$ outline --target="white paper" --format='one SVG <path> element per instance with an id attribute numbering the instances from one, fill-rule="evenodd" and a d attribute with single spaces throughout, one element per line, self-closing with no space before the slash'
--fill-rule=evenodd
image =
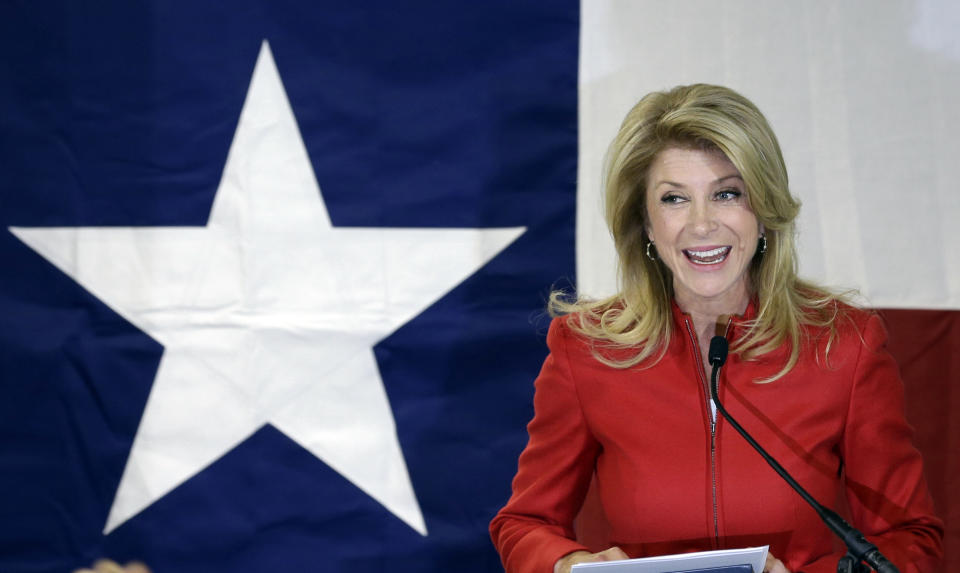
<path id="1" fill-rule="evenodd" d="M 621 573 L 656 573 L 675 572 L 745 564 L 751 565 L 755 573 L 759 573 L 763 571 L 769 546 L 668 555 L 617 561 L 574 564 L 572 572 Z"/>

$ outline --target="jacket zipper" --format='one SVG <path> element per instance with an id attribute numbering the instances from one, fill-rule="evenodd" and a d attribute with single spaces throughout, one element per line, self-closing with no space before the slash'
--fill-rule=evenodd
<path id="1" fill-rule="evenodd" d="M 719 529 L 717 487 L 716 448 L 716 414 L 712 413 L 709 383 L 704 369 L 698 340 L 694 332 L 689 318 L 685 318 L 684 322 L 689 336 L 695 350 L 696 368 L 704 394 L 705 404 L 710 421 L 710 451 L 712 495 L 714 530 L 713 549 L 719 548 Z M 724 336 L 728 338 L 732 322 L 731 318 L 726 325 Z"/>

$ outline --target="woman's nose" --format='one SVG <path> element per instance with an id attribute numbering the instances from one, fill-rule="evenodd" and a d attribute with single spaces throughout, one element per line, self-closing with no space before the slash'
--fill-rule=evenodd
<path id="1" fill-rule="evenodd" d="M 707 201 L 694 201 L 689 212 L 689 225 L 692 231 L 698 235 L 707 235 L 718 227 L 713 206 Z"/>

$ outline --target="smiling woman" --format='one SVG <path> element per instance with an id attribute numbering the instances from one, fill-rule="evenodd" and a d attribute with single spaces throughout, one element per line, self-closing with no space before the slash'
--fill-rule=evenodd
<path id="1" fill-rule="evenodd" d="M 628 113 L 609 150 L 606 163 L 606 215 L 619 258 L 621 292 L 604 300 L 579 300 L 569 303 L 565 293 L 554 293 L 552 304 L 556 313 L 576 313 L 578 330 L 591 337 L 631 350 L 614 362 L 619 366 L 632 366 L 663 351 L 673 329 L 670 310 L 680 290 L 688 285 L 687 277 L 674 274 L 686 267 L 674 264 L 668 252 L 665 259 L 655 256 L 657 236 L 653 236 L 658 201 L 651 196 L 672 189 L 676 192 L 666 198 L 668 204 L 687 204 L 691 190 L 679 186 L 712 183 L 718 204 L 735 205 L 741 214 L 755 219 L 759 242 L 741 245 L 747 249 L 761 248 L 762 257 L 736 257 L 745 267 L 737 287 L 745 288 L 758 306 L 754 326 L 743 340 L 733 341 L 734 349 L 750 359 L 789 344 L 789 357 L 776 377 L 788 372 L 799 358 L 802 324 L 825 329 L 830 338 L 836 335 L 836 318 L 847 309 L 833 293 L 796 277 L 795 221 L 801 205 L 790 192 L 787 172 L 778 141 L 762 113 L 746 98 L 727 88 L 699 84 L 647 95 Z M 744 306 L 688 298 L 685 302 L 696 306 L 683 310 L 694 313 L 699 337 L 709 339 L 715 329 L 709 316 L 697 316 L 702 305 L 714 302 L 706 310 L 721 310 L 712 317 L 742 313 Z M 693 222 L 702 227 L 719 224 L 712 216 L 725 211 L 707 209 L 708 202 L 695 202 L 704 208 L 685 209 L 701 220 Z M 695 174 L 687 169 L 697 159 L 708 173 Z M 686 180 L 694 176 L 714 178 L 709 180 Z M 667 175 L 685 180 L 662 179 Z"/>
<path id="2" fill-rule="evenodd" d="M 877 315 L 855 308 L 829 290 L 797 278 L 793 225 L 800 207 L 789 191 L 787 173 L 776 138 L 759 109 L 740 94 L 720 86 L 694 85 L 646 95 L 628 114 L 606 157 L 606 215 L 619 257 L 620 293 L 603 300 L 572 299 L 556 292 L 551 301 L 555 316 L 547 340 L 551 351 L 537 380 L 529 443 L 520 458 L 511 499 L 491 523 L 491 534 L 508 572 L 568 573 L 575 563 L 735 547 L 770 545 L 767 573 L 833 572 L 844 553 L 835 551 L 831 534 L 816 515 L 714 411 L 707 386 L 709 340 L 719 333 L 731 342 L 731 354 L 721 375 L 720 396 L 730 412 L 817 498 L 829 502 L 845 495 L 851 521 L 904 572 L 933 572 L 941 555 L 942 523 L 933 513 L 920 458 L 903 415 L 902 387 L 896 365 L 885 349 L 886 335 Z M 593 553 L 574 539 L 573 521 L 594 475 L 611 534 L 605 550 Z"/>
<path id="3" fill-rule="evenodd" d="M 673 275 L 674 298 L 678 305 L 693 317 L 695 324 L 704 324 L 704 328 L 697 328 L 701 349 L 707 348 L 714 329 L 710 327 L 710 321 L 723 314 L 741 314 L 746 310 L 751 290 L 748 279 L 748 268 L 756 253 L 762 228 L 749 206 L 742 177 L 734 165 L 720 151 L 695 148 L 669 147 L 658 154 L 651 167 L 646 196 L 646 232 L 649 238 L 648 249 L 655 244 L 657 254 Z"/>
<path id="4" fill-rule="evenodd" d="M 658 253 L 674 276 L 674 297 L 681 307 L 706 315 L 713 306 L 719 311 L 736 310 L 739 315 L 745 310 L 749 295 L 747 276 L 748 267 L 757 249 L 760 225 L 747 203 L 743 180 L 736 168 L 722 153 L 696 149 L 668 148 L 660 153 L 652 166 L 647 194 L 647 233 L 651 243 L 658 245 Z"/>

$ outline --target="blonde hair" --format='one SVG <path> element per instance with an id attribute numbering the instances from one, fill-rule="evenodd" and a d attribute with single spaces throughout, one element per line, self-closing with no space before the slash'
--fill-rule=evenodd
<path id="1" fill-rule="evenodd" d="M 619 294 L 600 300 L 571 300 L 567 292 L 554 291 L 550 299 L 551 314 L 577 313 L 571 327 L 601 344 L 594 346 L 594 354 L 603 362 L 622 369 L 649 360 L 651 365 L 663 356 L 671 336 L 673 287 L 671 271 L 660 261 L 647 258 L 646 207 L 647 175 L 657 155 L 670 146 L 722 151 L 742 175 L 750 208 L 765 229 L 766 251 L 754 257 L 749 270 L 749 286 L 757 301 L 757 316 L 748 324 L 747 335 L 736 341 L 730 350 L 749 360 L 774 350 L 788 340 L 791 350 L 785 366 L 767 382 L 785 375 L 797 362 L 803 340 L 804 326 L 827 327 L 830 335 L 824 350 L 826 354 L 836 334 L 835 318 L 843 311 L 842 297 L 798 278 L 794 222 L 801 204 L 789 192 L 787 171 L 777 139 L 764 116 L 754 104 L 735 91 L 721 86 L 698 84 L 647 94 L 629 111 L 607 153 L 605 167 L 605 215 L 618 255 Z M 616 359 L 602 349 L 627 349 L 626 357 L 619 351 Z"/>

